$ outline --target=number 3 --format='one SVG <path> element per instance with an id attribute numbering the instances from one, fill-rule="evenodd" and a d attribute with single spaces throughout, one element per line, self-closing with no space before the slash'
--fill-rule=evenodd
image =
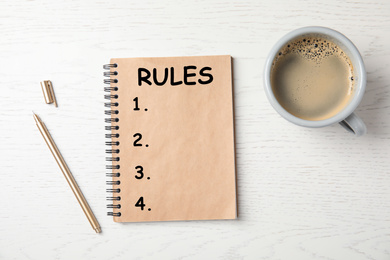
<path id="1" fill-rule="evenodd" d="M 144 177 L 143 168 L 142 166 L 136 166 L 135 169 L 139 171 L 136 172 L 140 174 L 139 176 L 135 175 L 135 178 L 138 179 L 142 179 Z"/>

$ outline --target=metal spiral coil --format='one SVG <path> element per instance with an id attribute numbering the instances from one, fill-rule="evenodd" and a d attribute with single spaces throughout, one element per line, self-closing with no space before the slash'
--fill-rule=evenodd
<path id="1" fill-rule="evenodd" d="M 115 208 L 120 209 L 121 207 L 121 205 L 119 204 L 117 205 L 109 204 L 108 203 L 107 208 Z"/>
<path id="2" fill-rule="evenodd" d="M 119 111 L 117 110 L 106 110 L 105 113 L 106 115 L 119 114 Z"/>
<path id="3" fill-rule="evenodd" d="M 106 161 L 119 161 L 120 160 L 119 157 L 106 157 Z"/>
<path id="4" fill-rule="evenodd" d="M 118 83 L 118 79 L 104 79 L 104 83 L 107 84 L 114 83 Z"/>
<path id="5" fill-rule="evenodd" d="M 119 144 L 119 142 L 115 141 L 117 142 L 112 142 L 110 141 L 105 143 L 107 144 L 105 145 L 110 146 L 118 146 Z"/>
<path id="6" fill-rule="evenodd" d="M 106 123 L 117 122 L 120 120 L 117 118 L 106 118 L 105 121 Z"/>
<path id="7" fill-rule="evenodd" d="M 117 154 L 121 151 L 118 149 L 106 149 L 106 153 L 115 154 Z"/>
<path id="8" fill-rule="evenodd" d="M 106 136 L 105 134 L 106 138 L 118 138 L 119 136 L 119 134 L 106 134 Z"/>
<path id="9" fill-rule="evenodd" d="M 116 189 L 106 189 L 107 192 L 118 193 L 120 193 L 120 189 L 118 188 Z"/>
<path id="10" fill-rule="evenodd" d="M 116 63 L 114 64 L 107 64 L 103 65 L 103 69 L 108 70 L 110 70 L 110 68 L 117 68 L 117 64 Z"/>
<path id="11" fill-rule="evenodd" d="M 106 169 L 120 169 L 120 165 L 106 165 Z"/>
<path id="12" fill-rule="evenodd" d="M 115 201 L 120 201 L 121 199 L 121 197 L 119 196 L 115 196 L 117 197 L 106 197 L 106 200 Z"/>
<path id="13" fill-rule="evenodd" d="M 106 71 L 108 72 L 104 72 L 103 75 L 107 77 L 110 77 L 111 75 L 115 76 L 119 74 L 118 73 L 117 71 L 110 72 L 112 71 Z"/>
<path id="14" fill-rule="evenodd" d="M 105 99 L 109 99 L 109 100 L 113 99 L 117 99 L 118 97 L 118 95 L 105 95 L 105 97 L 104 95 Z"/>
<path id="15" fill-rule="evenodd" d="M 111 102 L 104 103 L 104 106 L 110 110 L 105 110 L 105 115 L 110 116 L 104 119 L 108 125 L 105 126 L 105 130 L 110 131 L 114 131 L 119 130 L 119 126 L 116 124 L 119 122 L 119 118 L 115 117 L 115 115 L 119 114 L 119 110 L 114 109 L 119 106 L 119 103 L 115 101 L 119 96 L 114 92 L 118 91 L 118 87 L 114 85 L 118 83 L 118 79 L 113 78 L 118 75 L 118 71 L 111 71 L 111 68 L 116 68 L 119 66 L 116 64 L 107 64 L 103 66 L 103 69 L 108 70 L 103 73 L 104 77 L 109 77 L 108 79 L 104 79 L 104 83 L 109 85 L 108 87 L 104 87 L 104 91 L 108 93 L 103 97 Z M 106 154 L 110 154 L 110 157 L 106 157 L 106 161 L 110 163 L 106 165 L 106 169 L 113 170 L 109 172 L 105 175 L 111 179 L 105 183 L 111 187 L 105 190 L 111 194 L 120 194 L 121 190 L 117 188 L 120 184 L 120 180 L 114 178 L 120 177 L 120 173 L 115 171 L 120 169 L 119 160 L 120 162 L 120 157 L 118 155 L 121 149 L 115 149 L 114 146 L 119 146 L 119 141 L 115 141 L 116 138 L 119 138 L 119 133 L 112 132 L 104 135 L 110 140 L 104 143 L 111 148 L 106 150 Z M 121 200 L 121 196 L 108 196 L 107 200 L 112 202 L 112 204 L 108 204 L 107 207 L 109 209 L 121 209 L 121 204 L 116 203 Z M 107 212 L 108 216 L 120 217 L 122 212 Z"/>
<path id="16" fill-rule="evenodd" d="M 121 213 L 119 212 L 117 213 L 111 212 L 106 213 L 109 215 L 107 216 L 113 216 L 120 217 L 121 215 Z"/>
<path id="17" fill-rule="evenodd" d="M 114 173 L 110 172 L 112 173 L 106 173 L 106 176 L 109 177 L 120 177 L 120 173 L 116 172 L 118 173 Z"/>
<path id="18" fill-rule="evenodd" d="M 108 130 L 119 130 L 119 126 L 113 126 L 109 125 L 111 126 L 106 126 L 105 129 Z"/>
<path id="19" fill-rule="evenodd" d="M 116 107 L 120 104 L 119 103 L 115 102 L 114 103 L 110 102 L 109 103 L 105 103 L 105 107 Z"/>
<path id="20" fill-rule="evenodd" d="M 120 181 L 106 181 L 106 184 L 109 185 L 120 185 Z"/>
<path id="21" fill-rule="evenodd" d="M 104 90 L 105 92 L 116 91 L 118 90 L 118 87 L 104 87 Z"/>

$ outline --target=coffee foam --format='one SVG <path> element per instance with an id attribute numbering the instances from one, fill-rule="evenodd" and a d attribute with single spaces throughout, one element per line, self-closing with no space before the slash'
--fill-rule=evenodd
<path id="1" fill-rule="evenodd" d="M 337 45 L 331 41 L 319 36 L 307 36 L 303 37 L 297 38 L 289 42 L 279 50 L 278 56 L 276 56 L 273 62 L 273 67 L 277 62 L 277 61 L 285 55 L 291 53 L 296 53 L 305 58 L 309 60 L 313 61 L 320 64 L 323 59 L 333 55 L 338 55 L 344 58 L 350 68 L 352 74 L 353 67 L 351 62 L 349 58 L 341 48 Z"/>
<path id="2" fill-rule="evenodd" d="M 271 85 L 276 98 L 279 102 L 289 113 L 306 120 L 323 120 L 333 116 L 343 109 L 348 103 L 352 94 L 354 85 L 356 81 L 353 76 L 353 68 L 352 63 L 347 55 L 339 46 L 325 38 L 320 36 L 307 36 L 294 39 L 280 49 L 272 64 L 271 77 Z"/>

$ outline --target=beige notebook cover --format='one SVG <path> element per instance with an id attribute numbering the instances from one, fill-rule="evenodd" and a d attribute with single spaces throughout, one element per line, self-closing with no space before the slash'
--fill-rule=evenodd
<path id="1" fill-rule="evenodd" d="M 179 220 L 233 219 L 237 217 L 233 104 L 232 73 L 231 56 L 217 56 L 150 58 L 125 58 L 111 59 L 110 79 L 111 103 L 111 117 L 112 157 L 113 179 L 107 183 L 113 184 L 112 204 L 107 206 L 113 209 L 114 222 L 166 221 Z"/>

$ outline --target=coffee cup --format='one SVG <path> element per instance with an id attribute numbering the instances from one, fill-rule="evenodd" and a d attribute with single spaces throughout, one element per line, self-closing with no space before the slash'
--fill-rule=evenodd
<path id="1" fill-rule="evenodd" d="M 267 97 L 272 106 L 282 117 L 296 125 L 315 128 L 328 126 L 337 123 L 356 136 L 360 136 L 366 134 L 366 127 L 364 123 L 354 112 L 361 101 L 365 91 L 366 83 L 366 73 L 363 60 L 357 48 L 346 36 L 332 29 L 324 27 L 304 27 L 293 31 L 281 38 L 272 48 L 266 61 L 264 72 L 264 86 Z"/>

